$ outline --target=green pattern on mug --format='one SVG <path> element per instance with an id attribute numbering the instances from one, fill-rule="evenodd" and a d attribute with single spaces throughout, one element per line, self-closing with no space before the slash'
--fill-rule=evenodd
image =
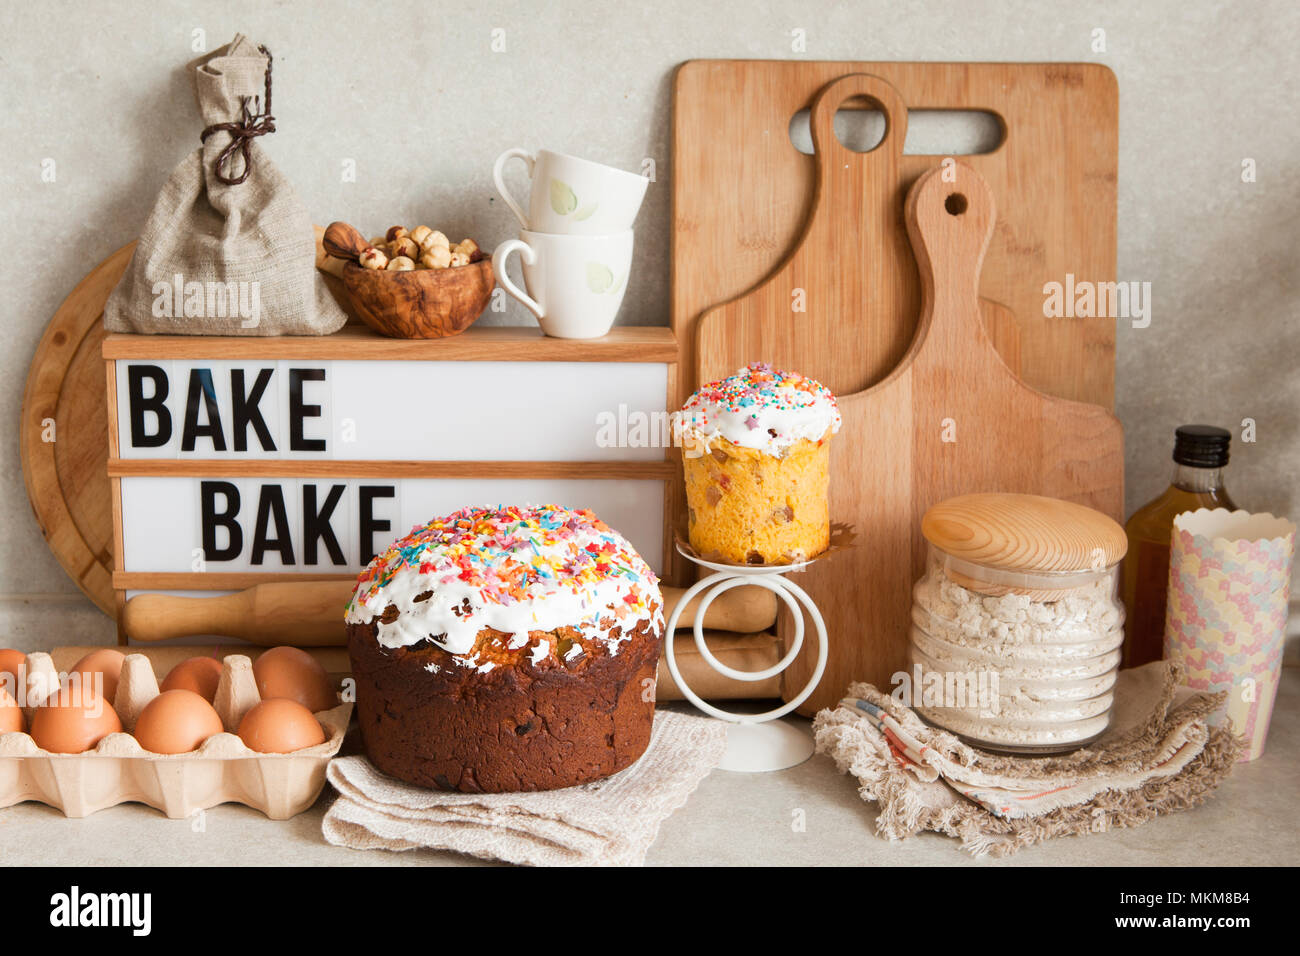
<path id="1" fill-rule="evenodd" d="M 622 282 L 621 277 L 616 283 L 614 273 L 606 266 L 600 263 L 590 262 L 586 264 L 586 279 L 588 288 L 595 294 L 600 294 L 616 292 L 621 286 Z"/>
<path id="2" fill-rule="evenodd" d="M 592 216 L 596 211 L 598 207 L 599 203 L 592 203 L 575 212 L 574 221 L 584 221 Z"/>
<path id="3" fill-rule="evenodd" d="M 577 198 L 571 187 L 557 179 L 551 179 L 549 191 L 551 207 L 557 215 L 565 216 L 573 212 L 577 207 Z"/>

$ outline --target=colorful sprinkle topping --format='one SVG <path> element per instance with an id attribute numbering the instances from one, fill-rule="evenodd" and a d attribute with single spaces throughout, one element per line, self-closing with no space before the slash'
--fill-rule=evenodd
<path id="1" fill-rule="evenodd" d="M 727 378 L 704 386 L 692 395 L 682 409 L 686 429 L 706 451 L 712 438 L 720 436 L 736 445 L 761 449 L 777 456 L 801 440 L 818 441 L 839 429 L 841 418 L 835 397 L 824 385 L 801 375 L 774 369 L 768 364 L 759 362 L 750 365 Z"/>
<path id="2" fill-rule="evenodd" d="M 378 642 L 389 647 L 406 646 L 428 638 L 453 654 L 468 654 L 480 629 L 489 627 L 512 635 L 511 646 L 521 648 L 529 642 L 529 632 L 574 626 L 589 636 L 608 639 L 614 626 L 628 632 L 641 619 L 661 619 L 661 599 L 655 574 L 624 538 L 587 510 L 568 510 L 553 504 L 535 507 L 466 508 L 418 527 L 377 556 L 362 573 L 344 618 L 351 623 L 370 623 L 378 618 Z M 397 606 L 397 618 L 386 622 L 381 620 L 390 605 Z"/>

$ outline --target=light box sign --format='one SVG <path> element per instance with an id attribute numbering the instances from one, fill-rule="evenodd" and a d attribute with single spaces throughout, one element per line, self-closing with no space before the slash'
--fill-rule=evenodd
<path id="1" fill-rule="evenodd" d="M 353 361 L 310 363 L 290 361 L 270 362 L 122 361 L 116 368 L 119 458 L 126 459 L 262 459 L 307 458 L 364 460 L 493 461 L 663 461 L 663 447 L 621 447 L 597 441 L 599 416 L 623 406 L 626 417 L 663 414 L 667 385 L 666 365 L 645 363 L 459 362 Z"/>
<path id="2" fill-rule="evenodd" d="M 413 479 L 341 478 L 325 479 L 135 476 L 120 479 L 125 568 L 126 572 L 282 572 L 297 571 L 355 573 L 391 542 L 419 524 L 467 505 L 549 503 L 588 508 L 626 536 L 653 568 L 659 566 L 663 549 L 662 482 L 653 480 L 557 479 Z"/>
<path id="3" fill-rule="evenodd" d="M 410 528 L 468 505 L 555 504 L 589 509 L 626 536 L 656 570 L 666 559 L 668 483 L 675 473 L 660 442 L 610 440 L 609 414 L 632 420 L 664 416 L 676 361 L 660 343 L 640 362 L 635 349 L 619 348 L 615 361 L 600 360 L 612 345 L 567 348 L 536 336 L 537 346 L 517 335 L 500 348 L 482 345 L 499 339 L 470 332 L 459 343 L 399 342 L 354 334 L 350 348 L 323 336 L 317 359 L 312 341 L 109 336 L 104 343 L 110 404 L 110 463 L 117 537 L 115 585 L 121 601 L 128 591 L 227 591 L 285 575 L 351 576 Z"/>

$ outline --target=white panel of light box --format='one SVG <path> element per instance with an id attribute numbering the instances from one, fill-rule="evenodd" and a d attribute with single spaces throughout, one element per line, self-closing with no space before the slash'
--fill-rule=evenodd
<path id="1" fill-rule="evenodd" d="M 472 461 L 654 461 L 663 460 L 667 366 L 661 363 L 451 362 L 382 361 L 263 362 L 117 359 L 116 378 L 120 457 L 124 459 L 294 459 Z M 271 375 L 257 405 L 274 449 L 267 451 L 253 426 L 242 427 L 245 449 L 235 447 L 233 375 L 242 371 L 244 394 L 252 393 L 260 375 Z M 212 425 L 205 393 L 209 393 L 217 410 L 222 441 L 199 435 L 190 451 L 183 448 L 181 439 L 190 403 L 199 427 Z M 302 415 L 292 415 L 290 385 L 293 370 L 324 370 L 323 380 L 301 376 Z M 135 441 L 130 388 L 132 366 L 141 368 L 140 438 Z M 324 448 L 292 449 L 291 420 L 301 420 L 301 437 L 307 442 L 323 442 Z M 159 377 L 165 380 L 164 416 L 150 409 Z M 197 370 L 211 373 L 198 378 L 200 399 L 188 403 L 191 375 Z M 171 421 L 163 442 L 153 448 L 143 439 L 159 434 L 163 418 Z"/>
<path id="2" fill-rule="evenodd" d="M 663 561 L 664 482 L 656 480 L 562 479 L 358 479 L 126 477 L 121 479 L 124 571 L 131 572 L 358 572 L 362 566 L 362 518 L 370 518 L 369 545 L 378 552 L 417 525 L 469 505 L 556 504 L 572 508 L 587 508 L 626 537 L 657 573 Z M 201 500 L 204 481 L 233 486 L 238 505 L 226 491 L 212 496 L 218 513 L 233 511 L 241 540 L 236 555 L 218 560 L 205 552 Z M 318 512 L 336 484 L 345 486 L 328 522 L 344 558 L 341 564 L 334 561 L 324 541 L 318 536 L 314 563 L 308 563 L 303 535 L 305 489 L 314 488 Z M 263 500 L 274 502 L 276 487 L 284 503 L 283 523 L 275 519 L 276 509 L 268 503 L 266 544 L 287 538 L 288 551 L 264 547 L 260 563 L 253 564 L 258 512 Z M 212 521 L 214 548 L 219 552 L 232 546 L 230 527 Z"/>

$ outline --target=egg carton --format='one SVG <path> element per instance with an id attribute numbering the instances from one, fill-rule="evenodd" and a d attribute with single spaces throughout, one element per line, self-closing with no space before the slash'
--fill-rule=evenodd
<path id="1" fill-rule="evenodd" d="M 81 818 L 105 808 L 128 802 L 144 803 L 177 820 L 230 801 L 252 807 L 274 820 L 285 820 L 311 807 L 323 789 L 328 762 L 338 753 L 349 724 L 353 705 L 348 703 L 314 714 L 329 737 L 324 743 L 284 755 L 252 752 L 234 732 L 245 713 L 261 700 L 249 657 L 235 654 L 223 659 L 222 674 L 214 704 L 226 731 L 209 738 L 196 752 L 174 755 L 149 754 L 128 732 L 114 733 L 102 739 L 94 750 L 79 754 L 55 754 L 39 748 L 28 733 L 0 733 L 0 808 L 31 800 L 57 808 L 70 818 Z M 125 658 L 113 706 L 127 731 L 133 730 L 141 711 L 159 692 L 157 677 L 147 657 L 134 653 Z M 25 710 L 29 727 L 33 710 L 59 686 L 51 655 L 38 652 L 28 655 Z"/>

